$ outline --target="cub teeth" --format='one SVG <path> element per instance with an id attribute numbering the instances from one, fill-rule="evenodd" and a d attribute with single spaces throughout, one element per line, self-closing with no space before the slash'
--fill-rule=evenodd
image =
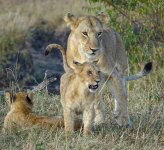
<path id="1" fill-rule="evenodd" d="M 89 85 L 89 89 L 97 89 L 98 88 L 98 84 L 94 85 Z"/>

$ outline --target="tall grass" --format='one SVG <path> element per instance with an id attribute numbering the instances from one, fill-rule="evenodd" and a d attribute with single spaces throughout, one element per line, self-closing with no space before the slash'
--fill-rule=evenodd
<path id="1" fill-rule="evenodd" d="M 0 133 L 0 149 L 25 149 L 23 150 L 31 149 L 56 149 L 54 150 L 62 149 L 60 150 L 71 149 L 83 150 L 108 149 L 115 150 L 120 149 L 127 150 L 125 149 L 146 150 L 162 150 L 164 145 L 163 144 L 163 118 L 163 102 L 160 96 L 160 92 L 157 98 L 150 97 L 155 94 L 153 93 L 161 89 L 162 84 L 157 87 L 153 84 L 151 82 L 151 77 L 146 78 L 141 81 L 137 81 L 133 88 L 129 94 L 129 110 L 131 118 L 133 122 L 133 126 L 130 128 L 122 128 L 117 126 L 112 116 L 113 108 L 113 99 L 107 94 L 104 96 L 106 105 L 106 123 L 102 126 L 93 134 L 88 137 L 84 137 L 78 132 L 73 136 L 69 138 L 65 137 L 64 130 L 60 129 L 54 132 L 43 130 L 38 129 L 35 127 L 31 127 L 25 130 L 21 129 L 16 130 L 11 133 Z M 39 114 L 47 114 L 48 116 L 61 114 L 62 110 L 60 102 L 60 96 L 48 95 L 43 91 L 35 94 L 34 101 L 34 111 Z M 7 113 L 8 109 L 5 102 L 1 107 L 1 116 Z M 2 129 L 3 122 L 3 118 L 1 118 L 0 125 L 0 129 Z M 147 85 L 147 80 L 150 84 Z"/>

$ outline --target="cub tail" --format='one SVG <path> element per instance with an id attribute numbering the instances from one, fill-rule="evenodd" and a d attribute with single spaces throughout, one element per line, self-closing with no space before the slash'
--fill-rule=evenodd
<path id="1" fill-rule="evenodd" d="M 63 58 L 63 65 L 65 72 L 69 72 L 73 70 L 69 67 L 67 62 L 65 49 L 60 45 L 58 44 L 49 44 L 46 48 L 45 55 L 47 56 L 52 50 L 52 49 L 56 48 L 59 49 L 62 54 Z"/>
<path id="2" fill-rule="evenodd" d="M 31 116 L 32 120 L 32 125 L 35 125 L 33 124 L 40 126 L 38 127 L 49 129 L 53 131 L 56 131 L 56 129 L 59 129 L 64 127 L 64 117 L 62 116 L 46 117 L 48 116 L 39 116 L 33 115 L 35 116 Z M 82 120 L 78 118 L 75 118 L 74 121 L 74 129 L 77 130 L 81 129 L 82 127 Z"/>

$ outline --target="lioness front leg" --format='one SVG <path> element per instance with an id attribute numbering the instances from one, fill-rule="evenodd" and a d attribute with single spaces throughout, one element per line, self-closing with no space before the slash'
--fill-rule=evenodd
<path id="1" fill-rule="evenodd" d="M 85 109 L 83 112 L 83 116 L 84 130 L 83 132 L 84 136 L 88 135 L 92 132 L 92 128 L 95 115 L 95 112 L 93 106 L 90 107 L 92 108 Z"/>
<path id="2" fill-rule="evenodd" d="M 69 109 L 65 108 L 67 109 L 64 109 L 64 122 L 65 130 L 66 134 L 72 134 L 74 131 L 74 116 L 73 112 Z"/>
<path id="3" fill-rule="evenodd" d="M 131 123 L 128 112 L 127 101 L 127 95 L 126 82 L 122 76 L 121 78 L 121 76 L 117 71 L 112 77 L 110 81 L 109 82 L 109 88 L 110 88 L 115 99 L 115 109 L 114 114 L 116 121 L 118 124 L 118 125 L 122 126 L 127 125 L 131 125 Z"/>

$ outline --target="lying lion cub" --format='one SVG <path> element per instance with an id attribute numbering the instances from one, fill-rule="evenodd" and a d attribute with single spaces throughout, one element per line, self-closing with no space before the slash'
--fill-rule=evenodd
<path id="1" fill-rule="evenodd" d="M 5 95 L 6 100 L 9 102 L 10 106 L 10 110 L 6 116 L 4 122 L 4 126 L 3 130 L 6 131 L 10 131 L 15 127 L 22 127 L 20 128 L 30 127 L 33 125 L 37 125 L 35 126 L 42 128 L 51 129 L 53 130 L 62 127 L 64 127 L 64 120 L 62 116 L 50 117 L 44 116 L 40 116 L 32 112 L 33 104 L 33 100 L 32 102 L 33 97 L 33 93 L 27 94 L 24 92 L 19 92 L 14 95 L 8 92 L 6 92 Z M 80 127 L 80 121 L 76 120 L 75 123 L 75 129 L 79 129 Z"/>
<path id="2" fill-rule="evenodd" d="M 94 63 L 86 62 L 82 64 L 76 63 L 76 67 L 77 66 L 75 70 L 71 69 L 67 64 L 67 62 L 64 49 L 59 45 L 55 44 L 50 44 L 46 49 L 46 55 L 50 52 L 52 48 L 59 48 L 61 52 L 63 55 L 63 59 L 65 71 L 66 73 L 63 74 L 60 81 L 60 85 L 61 101 L 63 108 L 65 129 L 66 133 L 73 133 L 74 131 L 74 115 L 77 114 L 82 113 L 83 115 L 84 131 L 83 131 L 85 136 L 91 132 L 95 114 L 94 104 L 97 103 L 98 97 L 97 99 L 99 89 L 102 82 L 101 78 L 101 74 L 98 67 Z"/>

